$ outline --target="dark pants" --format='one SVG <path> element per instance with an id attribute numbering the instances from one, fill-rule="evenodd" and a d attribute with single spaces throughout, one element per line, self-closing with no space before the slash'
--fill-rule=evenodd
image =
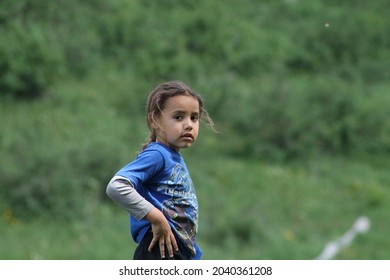
<path id="1" fill-rule="evenodd" d="M 169 254 L 167 249 L 165 249 L 165 258 L 161 258 L 160 250 L 158 242 L 149 253 L 148 248 L 153 238 L 153 233 L 149 230 L 145 235 L 144 237 L 137 247 L 135 251 L 133 259 L 136 260 L 184 260 L 188 259 L 185 255 L 181 253 L 182 249 L 181 244 L 177 244 L 179 245 L 179 250 L 178 252 L 174 251 L 174 256 L 169 258 Z M 178 241 L 177 236 L 176 239 Z"/>

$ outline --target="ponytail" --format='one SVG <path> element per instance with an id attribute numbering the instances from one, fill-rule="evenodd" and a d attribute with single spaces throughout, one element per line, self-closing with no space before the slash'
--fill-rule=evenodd
<path id="1" fill-rule="evenodd" d="M 150 134 L 146 142 L 142 145 L 142 149 L 141 151 L 145 150 L 148 145 L 153 142 L 156 142 L 156 133 L 154 129 L 152 130 L 151 130 Z"/>

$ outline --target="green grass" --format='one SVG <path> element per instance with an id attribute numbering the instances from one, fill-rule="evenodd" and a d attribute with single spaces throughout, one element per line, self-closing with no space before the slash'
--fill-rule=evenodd
<path id="1" fill-rule="evenodd" d="M 388 221 L 390 188 L 389 159 L 369 159 L 320 158 L 287 164 L 275 164 L 218 157 L 207 159 L 196 155 L 196 150 L 183 152 L 197 188 L 200 207 L 200 231 L 198 240 L 204 251 L 204 259 L 313 259 L 320 253 L 326 243 L 340 236 L 350 228 L 357 217 L 363 215 L 371 219 L 371 228 L 369 232 L 356 238 L 350 247 L 343 249 L 335 258 L 340 259 L 390 259 L 388 234 L 390 230 Z M 3 211 L 0 226 L 0 259 L 131 259 L 135 245 L 129 234 L 127 213 L 111 202 L 101 204 L 90 212 L 87 218 L 66 222 L 62 222 L 55 217 L 33 220 L 29 222 L 18 221 L 9 211 Z"/>
<path id="2" fill-rule="evenodd" d="M 389 161 L 376 164 L 359 160 L 350 160 L 339 158 L 319 158 L 310 161 L 285 165 L 281 165 L 233 160 L 212 160 L 205 164 L 198 164 L 203 170 L 197 172 L 200 177 L 195 179 L 201 192 L 200 202 L 203 212 L 201 217 L 204 237 L 200 240 L 207 243 L 206 258 L 239 259 L 311 259 L 316 257 L 327 242 L 338 237 L 350 228 L 358 216 L 365 215 L 371 219 L 372 229 L 368 234 L 359 237 L 358 242 L 353 243 L 352 247 L 337 256 L 342 259 L 387 259 L 390 255 L 384 249 L 387 234 L 390 230 L 385 224 L 390 192 L 388 188 L 390 180 L 387 170 Z"/>
<path id="3" fill-rule="evenodd" d="M 123 211 L 119 211 L 105 205 L 103 205 L 97 209 L 86 219 L 68 222 L 62 222 L 55 217 L 42 219 L 37 218 L 29 222 L 24 222 L 13 219 L 7 218 L 3 215 L 1 224 L 0 239 L 1 244 L 0 259 L 58 259 L 62 260 L 71 259 L 79 260 L 86 259 L 129 259 L 132 255 L 133 245 L 130 239 L 127 214 Z"/>

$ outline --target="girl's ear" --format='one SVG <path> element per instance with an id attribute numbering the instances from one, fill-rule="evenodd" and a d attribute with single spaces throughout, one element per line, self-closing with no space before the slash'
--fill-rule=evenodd
<path id="1" fill-rule="evenodd" d="M 151 128 L 155 130 L 159 128 L 158 120 L 156 120 L 156 119 L 153 114 L 154 113 L 148 113 L 148 121 L 149 123 Z"/>

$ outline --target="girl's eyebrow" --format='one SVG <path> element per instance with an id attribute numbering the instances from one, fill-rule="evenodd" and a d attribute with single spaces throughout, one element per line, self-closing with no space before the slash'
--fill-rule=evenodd
<path id="1" fill-rule="evenodd" d="M 177 109 L 178 110 L 174 110 L 173 113 L 186 113 L 186 111 L 185 110 Z"/>
<path id="2" fill-rule="evenodd" d="M 178 109 L 176 110 L 175 110 L 171 113 L 174 114 L 185 114 L 189 111 Z M 201 112 L 197 111 L 192 111 L 194 112 L 190 112 L 191 114 L 195 113 L 199 114 Z"/>

